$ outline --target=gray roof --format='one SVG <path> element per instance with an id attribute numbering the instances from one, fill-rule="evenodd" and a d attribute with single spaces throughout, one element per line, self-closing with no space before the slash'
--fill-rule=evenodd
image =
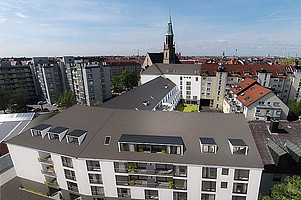
<path id="1" fill-rule="evenodd" d="M 166 74 L 185 75 L 200 75 L 201 73 L 201 65 L 199 64 L 171 64 L 155 63 L 146 69 L 142 74 L 145 75 L 161 75 Z"/>
<path id="2" fill-rule="evenodd" d="M 228 139 L 233 146 L 247 146 L 247 144 L 241 139 Z"/>
<path id="3" fill-rule="evenodd" d="M 179 145 L 183 145 L 183 141 L 181 137 L 163 136 L 145 135 L 138 135 L 124 134 L 120 137 L 119 142 L 121 142 L 138 143 L 157 144 L 170 144 Z"/>
<path id="4" fill-rule="evenodd" d="M 32 129 L 41 131 L 46 129 L 52 126 L 50 125 L 44 124 L 40 124 L 34 127 L 32 127 Z"/>
<path id="5" fill-rule="evenodd" d="M 202 144 L 209 144 L 216 145 L 216 143 L 214 139 L 215 138 L 207 138 L 201 137 L 200 140 Z"/>
<path id="6" fill-rule="evenodd" d="M 65 127 L 63 127 L 57 126 L 57 127 L 50 129 L 49 132 L 54 133 L 61 133 L 69 129 Z"/>
<path id="7" fill-rule="evenodd" d="M 117 109 L 134 109 L 136 108 L 140 110 L 151 110 L 170 92 L 176 85 L 171 81 L 162 77 L 158 77 L 142 85 L 127 92 L 108 101 L 101 105 L 101 107 Z M 143 104 L 145 101 L 149 101 L 149 105 L 147 107 Z M 165 84 L 166 85 L 170 86 L 167 88 L 165 88 Z"/>
<path id="8" fill-rule="evenodd" d="M 79 137 L 87 132 L 88 131 L 81 130 L 75 129 L 77 130 L 74 130 L 67 134 L 67 135 L 77 137 Z"/>
<path id="9" fill-rule="evenodd" d="M 136 161 L 188 164 L 205 165 L 248 167 L 261 168 L 262 164 L 259 155 L 247 124 L 243 115 L 237 115 L 218 113 L 209 113 L 205 112 L 199 113 L 165 112 L 160 112 L 137 110 L 113 109 L 76 105 L 43 122 L 54 126 L 62 126 L 67 127 L 71 130 L 78 129 L 85 130 L 89 133 L 81 145 L 75 145 L 67 143 L 66 138 L 61 141 L 38 137 L 32 137 L 29 130 L 8 141 L 8 143 L 14 144 L 36 149 L 65 155 L 77 158 L 94 159 Z M 123 134 L 141 135 L 150 136 L 162 136 L 181 137 L 186 149 L 183 155 L 130 152 L 124 151 L 118 152 L 118 142 Z M 249 148 L 248 155 L 241 155 L 231 154 L 228 138 L 241 138 L 247 143 Z M 217 153 L 200 153 L 199 137 L 209 137 L 214 138 L 218 147 Z M 111 140 L 109 145 L 104 145 L 105 136 L 111 136 Z"/>

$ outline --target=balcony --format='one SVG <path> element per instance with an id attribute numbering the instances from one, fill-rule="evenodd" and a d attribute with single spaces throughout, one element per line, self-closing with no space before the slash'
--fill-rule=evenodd
<path id="1" fill-rule="evenodd" d="M 53 164 L 53 162 L 51 158 L 52 157 L 42 157 L 37 159 L 39 160 L 37 161 L 48 164 Z"/>
<path id="2" fill-rule="evenodd" d="M 46 181 L 44 183 L 49 186 L 56 188 L 60 188 L 59 187 L 58 183 L 56 179 L 51 179 L 53 180 L 49 179 L 46 179 Z"/>
<path id="3" fill-rule="evenodd" d="M 42 168 L 41 173 L 45 175 L 56 176 L 56 174 L 53 166 L 46 166 L 48 167 L 43 167 L 43 170 Z"/>

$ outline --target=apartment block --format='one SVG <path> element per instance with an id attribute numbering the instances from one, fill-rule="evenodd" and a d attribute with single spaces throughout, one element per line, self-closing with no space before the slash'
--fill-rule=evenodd
<path id="1" fill-rule="evenodd" d="M 60 94 L 64 92 L 63 78 L 61 73 L 61 69 L 58 63 L 54 62 L 50 62 L 47 57 L 34 57 L 33 60 L 33 64 L 31 67 L 35 74 L 35 80 L 39 88 L 38 89 L 40 97 L 41 98 L 45 100 L 50 104 L 52 104 L 59 99 Z"/>
<path id="2" fill-rule="evenodd" d="M 225 96 L 223 106 L 223 113 L 243 113 L 247 120 L 286 120 L 289 110 L 288 106 L 277 96 L 271 90 L 264 87 L 258 84 L 258 82 L 250 78 L 246 78 L 239 83 L 234 86 Z"/>
<path id="3" fill-rule="evenodd" d="M 111 78 L 121 75 L 123 71 L 127 70 L 132 71 L 136 74 L 139 75 L 141 71 L 141 63 L 140 65 L 137 61 L 123 60 L 119 60 L 115 61 L 116 60 L 112 61 L 108 61 L 104 62 L 104 66 L 110 67 L 111 74 Z"/>
<path id="4" fill-rule="evenodd" d="M 17 175 L 20 179 L 22 187 L 43 193 L 48 193 L 55 198 L 61 194 L 63 198 L 80 199 L 149 199 L 198 200 L 202 199 L 215 200 L 231 199 L 236 200 L 252 200 L 257 199 L 263 166 L 260 157 L 246 121 L 242 115 L 233 115 L 217 113 L 193 113 L 165 112 L 154 112 L 150 110 L 134 110 L 101 108 L 76 105 L 13 138 L 7 142 Z"/>
<path id="5" fill-rule="evenodd" d="M 13 66 L 8 62 L 1 62 L 0 65 L 0 88 L 5 89 L 9 91 L 17 90 L 19 89 L 26 90 L 28 94 L 28 98 L 31 100 L 37 100 L 37 96 L 38 88 L 34 81 L 34 75 L 31 70 L 30 66 L 26 65 L 17 65 Z"/>
<path id="6" fill-rule="evenodd" d="M 70 89 L 74 92 L 77 102 L 85 105 L 92 106 L 99 101 L 102 101 L 106 99 L 111 98 L 110 73 L 110 68 L 102 65 L 102 63 L 90 63 L 82 61 L 78 62 L 74 60 L 74 57 L 70 56 L 68 57 L 64 57 L 61 65 L 63 69 L 65 78 L 65 88 Z"/>

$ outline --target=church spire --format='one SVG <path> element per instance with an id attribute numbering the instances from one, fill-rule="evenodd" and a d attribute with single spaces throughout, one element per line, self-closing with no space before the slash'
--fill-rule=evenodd
<path id="1" fill-rule="evenodd" d="M 168 28 L 166 34 L 166 35 L 170 35 L 173 36 L 172 24 L 171 19 L 171 14 L 170 12 L 169 17 Z"/>

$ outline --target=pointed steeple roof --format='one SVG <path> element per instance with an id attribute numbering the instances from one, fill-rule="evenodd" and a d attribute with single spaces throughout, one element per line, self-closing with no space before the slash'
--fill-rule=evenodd
<path id="1" fill-rule="evenodd" d="M 171 13 L 169 16 L 168 28 L 166 34 L 166 35 L 170 35 L 173 36 L 173 32 L 171 18 Z"/>

